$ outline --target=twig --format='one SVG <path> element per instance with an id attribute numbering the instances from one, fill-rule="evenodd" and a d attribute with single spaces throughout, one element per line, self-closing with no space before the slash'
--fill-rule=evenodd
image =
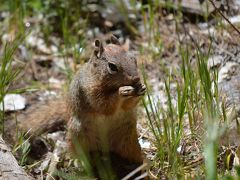
<path id="1" fill-rule="evenodd" d="M 149 175 L 150 175 L 152 179 L 157 179 L 159 178 L 155 175 L 153 173 L 150 169 L 149 171 Z"/>
<path id="2" fill-rule="evenodd" d="M 209 0 L 209 1 L 214 7 L 217 12 L 230 24 L 239 35 L 240 35 L 240 30 L 237 29 L 235 25 L 233 25 L 229 19 L 218 9 L 212 0 Z"/>
<path id="3" fill-rule="evenodd" d="M 203 163 L 203 159 L 204 160 L 202 156 L 200 157 L 199 157 L 195 160 L 192 161 L 185 166 L 184 169 L 185 170 L 196 167 L 198 167 L 196 166 L 200 164 Z"/>
<path id="4" fill-rule="evenodd" d="M 144 164 L 143 164 L 131 172 L 122 179 L 122 180 L 126 180 L 130 179 L 133 175 L 145 168 L 147 165 L 145 162 Z M 145 173 L 144 176 L 146 175 Z"/>

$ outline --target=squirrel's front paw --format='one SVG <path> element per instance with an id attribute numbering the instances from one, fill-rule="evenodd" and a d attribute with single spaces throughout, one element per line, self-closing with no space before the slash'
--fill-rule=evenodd
<path id="1" fill-rule="evenodd" d="M 146 86 L 143 84 L 142 84 L 138 85 L 138 87 L 136 89 L 136 94 L 139 96 L 141 96 L 145 94 L 146 90 Z"/>

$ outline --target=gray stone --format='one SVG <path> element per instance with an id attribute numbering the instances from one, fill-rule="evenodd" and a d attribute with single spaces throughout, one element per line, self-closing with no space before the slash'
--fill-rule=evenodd
<path id="1" fill-rule="evenodd" d="M 214 56 L 213 56 L 208 59 L 208 67 L 210 68 L 219 67 L 223 61 L 224 60 L 222 56 L 218 55 Z"/>

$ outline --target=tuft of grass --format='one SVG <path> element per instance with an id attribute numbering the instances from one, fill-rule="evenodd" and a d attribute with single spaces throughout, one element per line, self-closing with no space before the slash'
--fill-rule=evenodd
<path id="1" fill-rule="evenodd" d="M 3 54 L 0 59 L 0 102 L 2 106 L 3 111 L 0 111 L 0 133 L 4 135 L 4 121 L 5 119 L 4 98 L 7 93 L 11 93 L 9 90 L 10 85 L 15 81 L 17 77 L 21 70 L 21 68 L 19 67 L 17 68 L 13 68 L 13 63 L 14 59 L 13 56 L 19 45 L 24 41 L 25 37 L 26 36 L 18 35 L 13 41 L 5 44 Z"/>
<path id="2" fill-rule="evenodd" d="M 28 155 L 31 149 L 31 146 L 29 141 L 30 137 L 27 138 L 27 133 L 25 134 L 21 133 L 19 134 L 18 132 L 18 140 L 16 142 L 15 146 L 13 148 L 13 153 L 15 156 L 17 152 L 19 155 L 19 161 L 18 159 L 19 165 L 24 166 L 26 165 L 28 159 Z"/>
<path id="3" fill-rule="evenodd" d="M 147 42 L 148 40 L 148 46 L 144 48 L 149 50 L 152 57 L 154 59 L 161 56 L 163 49 L 163 44 L 161 36 L 161 28 L 160 22 L 156 19 L 160 18 L 160 15 L 157 15 L 156 12 L 158 12 L 161 7 L 161 6 L 157 1 L 153 3 L 155 4 L 149 4 L 141 5 L 141 14 L 143 21 L 144 31 L 147 35 L 148 37 Z"/>
<path id="4" fill-rule="evenodd" d="M 73 29 L 69 28 L 69 25 L 72 19 L 70 18 L 71 16 L 68 8 L 69 4 L 65 2 L 64 8 L 59 11 L 60 21 L 61 25 L 61 29 L 63 37 L 63 45 L 60 51 L 61 51 L 62 55 L 64 58 L 65 67 L 64 71 L 67 76 L 67 77 L 70 82 L 74 74 L 77 70 L 77 64 L 81 63 L 81 56 L 83 51 L 84 51 L 86 43 L 86 39 L 84 33 L 86 30 L 87 20 L 85 20 L 81 22 L 77 21 L 77 25 Z M 72 68 L 69 64 L 69 59 L 68 61 L 69 56 L 73 58 L 73 66 Z M 75 11 L 76 16 L 81 14 L 81 9 L 77 10 L 79 11 Z M 76 29 L 78 30 L 76 33 Z"/>
<path id="5" fill-rule="evenodd" d="M 178 80 L 172 79 L 171 73 L 165 81 L 165 90 L 167 98 L 167 108 L 165 109 L 161 107 L 160 103 L 154 101 L 148 91 L 147 98 L 143 100 L 143 102 L 148 118 L 149 126 L 155 138 L 154 142 L 157 149 L 156 156 L 156 164 L 158 164 L 160 169 L 160 174 L 164 174 L 167 178 L 174 178 L 179 177 L 186 178 L 189 171 L 187 167 L 185 158 L 178 150 L 179 147 L 181 150 L 181 144 L 186 136 L 186 128 L 190 129 L 192 138 L 199 136 L 201 144 L 200 145 L 201 153 L 205 161 L 205 175 L 206 179 L 215 179 L 218 177 L 217 172 L 217 163 L 218 141 L 224 130 L 224 128 L 220 127 L 220 123 L 226 121 L 226 110 L 224 105 L 219 100 L 217 78 L 217 72 L 211 72 L 208 68 L 206 63 L 210 53 L 211 45 L 207 54 L 202 53 L 198 47 L 196 53 L 196 67 L 190 66 L 189 49 L 187 48 L 180 47 L 180 52 L 182 60 L 181 72 L 178 76 Z M 204 131 L 202 136 L 197 135 L 196 128 L 199 124 L 204 124 Z M 175 99 L 170 87 L 172 82 L 177 84 L 176 93 L 177 98 Z M 201 168 L 192 173 L 197 177 L 204 173 Z"/>

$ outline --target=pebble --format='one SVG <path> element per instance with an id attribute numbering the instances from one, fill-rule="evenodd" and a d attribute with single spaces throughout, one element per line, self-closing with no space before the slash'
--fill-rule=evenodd
<path id="1" fill-rule="evenodd" d="M 22 96 L 18 94 L 7 94 L 4 98 L 4 108 L 5 106 L 4 110 L 7 111 L 15 111 L 24 109 L 26 105 L 26 98 L 25 98 Z M 1 112 L 3 110 L 3 106 L 1 102 L 0 107 Z"/>

